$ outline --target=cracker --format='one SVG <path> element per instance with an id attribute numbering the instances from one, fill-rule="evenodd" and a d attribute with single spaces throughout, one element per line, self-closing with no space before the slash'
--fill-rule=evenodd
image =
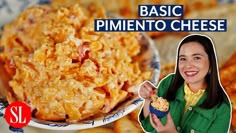
<path id="1" fill-rule="evenodd" d="M 132 119 L 128 114 L 127 116 L 125 116 L 118 120 L 114 122 L 114 129 L 115 133 L 143 133 L 142 129 L 139 124 L 139 123 L 133 120 Z"/>
<path id="2" fill-rule="evenodd" d="M 220 76 L 222 85 L 227 93 L 232 103 L 232 109 L 233 107 L 232 116 L 232 124 L 235 129 L 236 125 L 236 92 L 236 79 L 235 74 L 236 76 L 236 63 L 235 56 L 236 58 L 236 53 L 234 53 L 232 57 L 227 60 L 223 65 L 220 70 Z"/>
<path id="3" fill-rule="evenodd" d="M 80 130 L 74 133 L 114 133 L 114 132 L 111 128 L 105 127 L 97 127 L 88 129 Z"/>
<path id="4" fill-rule="evenodd" d="M 186 2 L 186 12 L 194 11 L 195 10 L 199 10 L 207 8 L 211 8 L 212 7 L 217 6 L 217 0 L 189 0 L 187 1 Z"/>
<path id="5" fill-rule="evenodd" d="M 128 115 L 131 116 L 133 120 L 135 120 L 137 123 L 139 120 L 138 121 L 139 115 L 141 109 L 141 106 L 140 106 L 137 108 Z"/>
<path id="6" fill-rule="evenodd" d="M 212 38 L 215 45 L 216 51 L 218 58 L 219 67 L 220 66 L 222 66 L 226 60 L 230 58 L 236 50 L 235 43 L 236 42 L 235 33 L 236 29 L 235 28 L 236 18 L 235 20 L 236 8 L 236 3 L 232 3 L 228 4 L 224 4 L 220 5 L 210 8 L 199 10 L 193 11 L 189 13 L 185 16 L 185 19 L 227 19 L 227 32 L 195 32 L 198 34 L 204 34 L 209 36 Z"/>
<path id="7" fill-rule="evenodd" d="M 174 64 L 176 61 L 176 53 L 177 47 L 182 38 L 186 35 L 185 34 L 181 34 L 177 33 L 179 34 L 167 34 L 169 35 L 159 37 L 154 39 L 155 44 L 156 48 L 159 50 L 159 54 L 161 61 L 160 59 L 161 66 L 165 64 Z"/>

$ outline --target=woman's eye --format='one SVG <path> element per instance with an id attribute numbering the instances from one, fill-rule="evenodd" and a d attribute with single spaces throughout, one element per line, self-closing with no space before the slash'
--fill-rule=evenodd
<path id="1" fill-rule="evenodd" d="M 185 61 L 187 59 L 183 58 L 179 58 L 180 61 Z"/>
<path id="2" fill-rule="evenodd" d="M 198 60 L 202 58 L 200 57 L 194 57 L 194 60 Z"/>

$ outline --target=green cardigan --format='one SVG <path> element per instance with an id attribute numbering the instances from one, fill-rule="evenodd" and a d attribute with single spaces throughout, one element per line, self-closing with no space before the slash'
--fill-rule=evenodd
<path id="1" fill-rule="evenodd" d="M 174 122 L 176 129 L 179 133 L 227 133 L 230 126 L 232 108 L 231 110 L 230 102 L 226 96 L 225 100 L 226 99 L 220 106 L 214 107 L 210 109 L 204 109 L 199 107 L 199 105 L 203 102 L 206 97 L 206 91 L 200 99 L 195 106 L 191 107 L 191 105 L 188 109 L 185 114 L 184 113 L 183 115 L 186 102 L 184 98 L 184 85 L 182 85 L 178 90 L 176 95 L 176 99 L 175 100 L 170 102 L 170 113 Z M 158 96 L 160 96 L 164 97 L 165 94 L 171 82 L 174 75 L 170 75 L 161 81 L 158 87 Z M 144 119 L 143 113 L 140 113 L 139 118 L 141 124 L 143 128 L 146 132 L 156 133 L 156 131 L 152 126 L 150 123 L 149 116 L 145 118 Z M 166 116 L 160 119 L 163 124 L 166 123 Z"/>

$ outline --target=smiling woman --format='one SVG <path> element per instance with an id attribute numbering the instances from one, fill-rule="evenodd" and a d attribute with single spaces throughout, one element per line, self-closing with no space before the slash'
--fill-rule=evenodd
<path id="1" fill-rule="evenodd" d="M 151 101 L 150 96 L 150 92 L 153 91 L 148 82 L 144 83 L 140 88 L 139 93 L 141 97 L 145 99 L 145 103 L 139 120 L 146 131 L 154 133 L 159 132 L 176 132 L 182 133 L 199 131 L 200 132 L 218 132 L 225 133 L 229 131 L 232 108 L 228 97 L 221 85 L 219 80 L 218 67 L 215 53 L 215 49 L 211 39 L 204 35 L 194 34 L 186 37 L 180 42 L 177 52 L 177 57 L 175 73 L 169 75 L 161 81 L 158 87 L 157 95 L 166 98 L 170 105 L 170 111 L 168 115 L 162 118 L 159 118 L 152 113 L 151 115 L 148 107 Z"/>
<path id="2" fill-rule="evenodd" d="M 205 89 L 206 87 L 206 83 L 204 79 L 204 78 L 209 70 L 209 62 L 207 53 L 204 52 L 204 47 L 200 44 L 197 42 L 189 42 L 181 46 L 181 48 L 179 54 L 179 70 L 181 75 L 184 79 L 193 92 L 196 92 L 200 89 L 198 88 Z"/>

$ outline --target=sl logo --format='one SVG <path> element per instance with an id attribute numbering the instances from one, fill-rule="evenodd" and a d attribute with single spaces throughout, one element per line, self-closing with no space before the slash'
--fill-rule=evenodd
<path id="1" fill-rule="evenodd" d="M 31 118 L 31 110 L 29 106 L 22 102 L 14 102 L 10 104 L 6 109 L 5 114 L 5 118 L 8 124 L 13 127 L 16 128 L 22 128 L 28 124 Z"/>

